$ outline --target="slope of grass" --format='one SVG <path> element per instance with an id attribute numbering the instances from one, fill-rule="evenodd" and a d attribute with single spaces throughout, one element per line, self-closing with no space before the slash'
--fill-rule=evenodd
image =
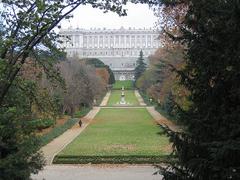
<path id="1" fill-rule="evenodd" d="M 113 89 L 116 90 L 121 90 L 124 85 L 124 89 L 126 90 L 129 90 L 134 89 L 133 85 L 133 81 L 129 80 L 121 81 L 118 80 L 118 82 L 117 80 L 113 86 Z"/>
<path id="2" fill-rule="evenodd" d="M 125 100 L 127 104 L 125 105 L 130 106 L 135 106 L 139 105 L 139 103 L 134 93 L 134 91 L 129 90 L 125 90 L 124 92 L 125 96 Z M 123 91 L 119 90 L 113 90 L 111 93 L 110 97 L 107 104 L 109 106 L 114 106 L 119 105 L 119 103 L 121 99 L 121 92 Z"/>
<path id="3" fill-rule="evenodd" d="M 167 137 L 161 133 L 162 131 L 152 118 L 145 108 L 129 109 L 101 109 L 93 121 L 84 132 L 83 132 L 61 152 L 54 158 L 54 163 L 154 163 L 161 162 L 169 153 L 171 148 Z"/>

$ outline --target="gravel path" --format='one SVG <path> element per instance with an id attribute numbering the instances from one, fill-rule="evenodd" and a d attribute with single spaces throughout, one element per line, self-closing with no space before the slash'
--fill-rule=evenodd
<path id="1" fill-rule="evenodd" d="M 111 94 L 111 90 L 110 92 L 109 90 L 103 99 L 100 105 L 101 106 L 107 106 L 108 101 Z"/>
<path id="2" fill-rule="evenodd" d="M 136 90 L 134 91 L 136 98 L 137 96 L 137 98 L 139 102 L 140 106 L 146 106 L 146 105 L 141 95 L 140 95 L 138 90 Z"/>
<path id="3" fill-rule="evenodd" d="M 146 107 L 146 108 L 148 111 L 157 122 L 162 125 L 168 126 L 168 128 L 176 132 L 181 130 L 179 128 L 177 125 L 176 125 L 171 121 L 167 119 L 163 116 L 157 111 L 156 111 L 154 107 L 153 106 L 151 107 Z"/>
<path id="4" fill-rule="evenodd" d="M 93 109 L 83 118 L 83 122 L 82 127 L 79 127 L 78 123 L 58 137 L 56 138 L 48 144 L 41 148 L 41 152 L 42 151 L 46 161 L 46 164 L 49 165 L 51 164 L 55 155 L 57 154 L 74 139 L 89 125 L 90 120 L 92 120 L 99 111 L 101 109 L 98 107 L 93 107 Z"/>
<path id="5" fill-rule="evenodd" d="M 159 175 L 153 175 L 153 173 L 157 171 L 154 167 L 150 166 L 115 166 L 113 165 L 105 167 L 106 166 L 82 165 L 54 165 L 50 166 L 46 166 L 44 170 L 39 173 L 38 175 L 34 175 L 32 176 L 33 180 L 44 180 L 42 179 L 49 180 L 160 180 L 163 178 Z"/>

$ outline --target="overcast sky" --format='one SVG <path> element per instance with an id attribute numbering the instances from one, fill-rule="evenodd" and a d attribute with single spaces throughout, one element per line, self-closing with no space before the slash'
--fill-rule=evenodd
<path id="1" fill-rule="evenodd" d="M 115 13 L 110 12 L 106 13 L 104 13 L 100 10 L 92 7 L 88 5 L 84 6 L 80 6 L 79 8 L 75 10 L 73 14 L 75 16 L 71 19 L 69 20 L 64 20 L 61 24 L 62 28 L 67 28 L 71 26 L 74 28 L 87 28 L 85 29 L 94 28 L 101 28 L 105 27 L 111 29 L 117 29 L 121 27 L 122 26 L 126 28 L 131 27 L 142 28 L 146 27 L 147 28 L 154 28 L 157 20 L 157 17 L 155 17 L 153 11 L 149 9 L 148 5 L 140 4 L 128 4 L 127 7 L 128 11 L 127 12 L 128 15 L 124 17 L 120 17 Z"/>

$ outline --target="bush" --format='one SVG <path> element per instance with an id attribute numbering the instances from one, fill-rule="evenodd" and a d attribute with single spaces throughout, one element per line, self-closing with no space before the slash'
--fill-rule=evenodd
<path id="1" fill-rule="evenodd" d="M 168 96 L 165 96 L 163 104 L 163 108 L 167 113 L 169 116 L 174 116 L 174 106 L 175 108 L 174 98 L 173 94 L 171 92 L 166 95 Z"/>
<path id="2" fill-rule="evenodd" d="M 54 125 L 54 120 L 52 119 L 37 119 L 27 122 L 29 123 L 29 127 L 30 126 L 34 129 L 36 129 L 41 130 L 49 127 Z"/>
<path id="3" fill-rule="evenodd" d="M 74 117 L 76 118 L 80 118 L 85 116 L 91 109 L 90 107 L 85 107 L 83 108 L 79 111 L 75 112 Z"/>
<path id="4" fill-rule="evenodd" d="M 64 125 L 54 127 L 50 132 L 46 134 L 39 137 L 40 141 L 40 146 L 43 146 L 47 144 L 53 140 L 55 138 L 62 134 L 68 129 L 70 128 L 80 120 L 73 118 L 75 119 L 70 119 L 63 124 Z"/>

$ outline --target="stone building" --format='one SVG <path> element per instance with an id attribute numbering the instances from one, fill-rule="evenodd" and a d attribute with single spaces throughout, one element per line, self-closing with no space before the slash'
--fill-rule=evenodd
<path id="1" fill-rule="evenodd" d="M 86 30 L 88 29 L 75 29 L 69 28 L 60 30 L 60 35 L 62 38 L 62 47 L 64 47 L 69 57 L 90 58 L 98 58 L 111 68 L 114 74 L 116 80 L 134 80 L 134 70 L 136 65 L 136 61 L 139 56 L 140 51 L 142 50 L 147 63 L 147 57 L 152 54 L 153 54 L 156 49 L 161 46 L 160 42 L 158 39 L 159 32 L 155 31 L 151 29 L 140 29 L 130 28 L 126 29 L 122 27 L 119 29 L 104 29 L 97 28 Z"/>

